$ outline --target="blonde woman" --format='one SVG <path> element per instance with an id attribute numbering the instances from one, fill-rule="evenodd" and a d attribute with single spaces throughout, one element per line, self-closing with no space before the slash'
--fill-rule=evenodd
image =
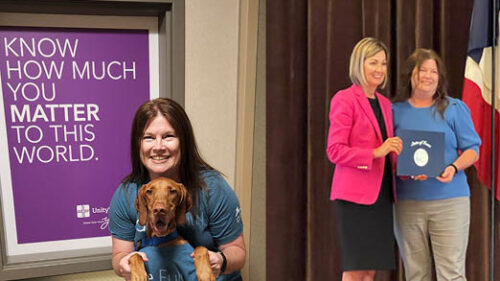
<path id="1" fill-rule="evenodd" d="M 393 171 L 395 155 L 401 153 L 402 143 L 398 137 L 393 137 L 393 127 L 391 102 L 376 90 L 385 85 L 387 78 L 387 62 L 388 52 L 386 46 L 379 40 L 372 38 L 364 38 L 355 45 L 350 60 L 350 77 L 353 84 L 349 88 L 338 91 L 332 99 L 329 116 L 330 122 L 327 149 L 327 154 L 331 162 L 336 164 L 332 182 L 330 199 L 334 201 L 337 217 L 342 259 L 343 281 L 370 281 L 374 279 L 376 270 L 387 270 L 395 268 L 395 243 L 393 233 L 393 188 L 394 176 Z"/>

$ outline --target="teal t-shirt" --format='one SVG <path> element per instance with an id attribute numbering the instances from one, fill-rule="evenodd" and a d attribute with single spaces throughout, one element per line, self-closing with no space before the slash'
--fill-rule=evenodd
<path id="1" fill-rule="evenodd" d="M 190 211 L 186 215 L 186 223 L 178 228 L 179 234 L 190 243 L 192 247 L 203 246 L 212 251 L 217 251 L 219 245 L 228 243 L 233 241 L 243 232 L 243 225 L 241 219 L 241 211 L 239 202 L 237 196 L 229 185 L 218 172 L 211 170 L 201 171 L 202 179 L 205 181 L 207 189 L 202 191 L 199 197 L 198 208 L 198 213 L 195 221 Z M 140 240 L 145 237 L 145 231 L 136 230 L 136 223 L 138 219 L 138 214 L 135 208 L 135 200 L 140 186 L 134 183 L 130 183 L 126 186 L 122 183 L 115 192 L 111 201 L 109 213 L 109 229 L 113 237 L 123 240 L 135 242 Z M 240 272 L 238 271 L 226 275 L 222 274 L 217 278 L 218 281 L 233 280 L 237 280 L 240 276 Z"/>
<path id="2" fill-rule="evenodd" d="M 140 251 L 145 253 L 149 260 L 145 264 L 146 271 L 148 272 L 148 281 L 197 281 L 197 279 L 193 259 L 189 256 L 194 250 L 190 244 L 187 243 L 182 245 L 176 245 L 165 247 L 161 247 L 149 246 L 142 249 Z"/>

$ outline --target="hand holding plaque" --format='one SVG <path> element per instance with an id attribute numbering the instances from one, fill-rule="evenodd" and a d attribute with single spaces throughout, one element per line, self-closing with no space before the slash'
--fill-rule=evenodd
<path id="1" fill-rule="evenodd" d="M 401 153 L 398 157 L 397 166 L 397 175 L 402 176 L 426 175 L 429 177 L 435 177 L 439 176 L 445 167 L 444 162 L 444 133 L 440 132 L 410 130 L 398 129 L 395 134 L 403 140 L 403 149 Z"/>

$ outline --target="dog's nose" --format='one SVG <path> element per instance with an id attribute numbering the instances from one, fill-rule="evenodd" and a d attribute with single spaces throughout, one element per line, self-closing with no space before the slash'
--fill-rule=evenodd
<path id="1" fill-rule="evenodd" d="M 160 213 L 164 213 L 166 210 L 163 206 L 160 206 L 153 208 L 153 212 L 156 214 Z"/>

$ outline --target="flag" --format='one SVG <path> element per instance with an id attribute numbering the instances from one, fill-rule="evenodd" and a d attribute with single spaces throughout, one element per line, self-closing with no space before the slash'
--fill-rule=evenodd
<path id="1" fill-rule="evenodd" d="M 499 134 L 500 104 L 500 66 L 499 62 L 500 57 L 499 48 L 496 47 L 495 54 L 496 58 L 495 69 L 496 75 L 495 84 L 495 143 L 492 147 L 491 140 L 491 121 L 492 71 L 492 50 L 493 42 L 492 38 L 493 6 L 491 0 L 475 0 L 472 14 L 466 63 L 462 99 L 470 109 L 473 122 L 476 130 L 481 138 L 482 142 L 479 159 L 475 164 L 478 173 L 479 181 L 488 187 L 491 187 L 491 173 L 494 172 L 496 180 L 496 198 L 500 201 L 500 189 L 498 184 L 500 177 L 500 157 L 498 157 L 500 133 Z M 492 148 L 495 154 L 495 171 L 491 171 L 491 154 Z M 498 9 L 496 13 L 498 16 Z"/>

